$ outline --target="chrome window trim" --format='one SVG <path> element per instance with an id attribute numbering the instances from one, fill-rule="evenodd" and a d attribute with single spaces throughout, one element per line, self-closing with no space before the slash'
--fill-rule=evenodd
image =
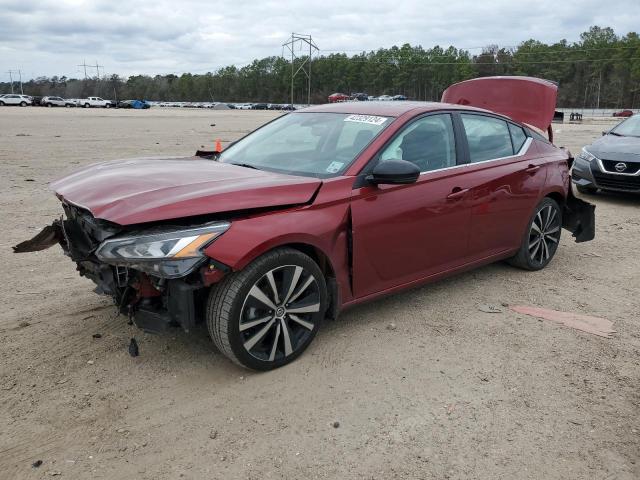
<path id="1" fill-rule="evenodd" d="M 491 162 L 499 161 L 507 159 L 516 158 L 523 156 L 528 150 L 533 141 L 533 137 L 527 137 L 527 140 L 523 144 L 520 150 L 516 154 L 508 156 L 485 160 L 477 162 L 472 162 L 439 169 L 431 170 L 420 172 L 420 175 L 437 172 L 460 168 L 461 167 L 467 167 L 480 164 Z"/>
<path id="2" fill-rule="evenodd" d="M 604 168 L 604 166 L 601 159 L 595 155 L 591 154 L 592 155 L 593 155 L 597 162 L 598 166 L 602 173 L 618 175 L 627 176 L 640 176 L 640 169 L 635 173 L 626 173 L 610 171 Z M 621 161 L 617 162 L 620 163 L 625 163 L 627 162 Z"/>

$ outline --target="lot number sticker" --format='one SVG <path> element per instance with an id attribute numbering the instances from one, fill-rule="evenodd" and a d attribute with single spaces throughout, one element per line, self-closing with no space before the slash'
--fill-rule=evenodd
<path id="1" fill-rule="evenodd" d="M 346 122 L 352 122 L 363 123 L 380 126 L 386 122 L 387 118 L 378 116 L 368 115 L 359 115 L 353 114 L 355 115 L 350 115 L 343 120 Z"/>
<path id="2" fill-rule="evenodd" d="M 343 162 L 332 161 L 326 169 L 327 173 L 337 173 L 341 169 L 344 164 Z"/>

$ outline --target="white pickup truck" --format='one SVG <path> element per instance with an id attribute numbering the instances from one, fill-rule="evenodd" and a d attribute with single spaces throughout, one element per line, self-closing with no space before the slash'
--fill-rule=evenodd
<path id="1" fill-rule="evenodd" d="M 87 98 L 81 99 L 78 101 L 78 105 L 86 108 L 95 107 L 110 108 L 114 105 L 111 100 L 106 100 L 99 97 L 89 97 Z"/>

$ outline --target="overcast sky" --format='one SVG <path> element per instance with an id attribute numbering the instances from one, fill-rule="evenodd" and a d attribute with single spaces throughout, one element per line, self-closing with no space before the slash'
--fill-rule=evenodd
<path id="1" fill-rule="evenodd" d="M 472 49 L 490 44 L 510 46 L 531 38 L 553 43 L 565 37 L 570 42 L 578 40 L 580 33 L 592 25 L 611 26 L 619 35 L 640 29 L 639 0 L 540 0 L 530 1 L 508 0 L 412 0 L 408 1 L 350 0 L 213 1 L 209 0 L 0 0 L 0 80 L 8 80 L 7 70 L 22 70 L 24 78 L 46 75 L 84 76 L 82 62 L 103 65 L 107 74 L 116 73 L 125 76 L 137 73 L 203 73 L 229 64 L 244 65 L 253 59 L 282 53 L 282 44 L 293 31 L 311 34 L 323 53 L 342 50 L 351 53 L 406 43 L 419 44 L 426 48 L 438 45 Z M 89 73 L 95 75 L 95 66 Z"/>

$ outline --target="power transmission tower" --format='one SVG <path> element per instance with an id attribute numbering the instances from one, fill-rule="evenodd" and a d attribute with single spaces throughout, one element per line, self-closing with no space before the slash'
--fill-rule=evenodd
<path id="1" fill-rule="evenodd" d="M 294 105 L 294 81 L 296 76 L 302 72 L 307 77 L 307 104 L 310 104 L 311 78 L 311 62 L 313 54 L 319 52 L 319 49 L 312 39 L 311 35 L 300 34 L 292 33 L 291 39 L 283 44 L 283 54 L 286 46 L 290 52 L 291 56 L 291 105 Z M 296 70 L 295 63 L 298 58 L 303 61 Z M 300 55 L 295 53 L 296 47 L 298 47 L 298 51 L 302 52 L 304 47 L 304 54 Z M 307 53 L 308 46 L 308 55 Z"/>
<path id="2" fill-rule="evenodd" d="M 11 70 L 8 71 L 10 77 L 10 81 L 11 91 L 12 95 L 14 93 L 13 86 L 13 82 L 12 75 L 13 71 Z"/>
<path id="3" fill-rule="evenodd" d="M 24 94 L 23 89 L 23 85 L 21 75 L 21 70 L 19 69 L 17 70 L 8 70 L 7 73 L 9 73 L 10 78 L 11 92 L 12 93 L 14 93 L 13 82 L 14 84 L 13 80 L 12 75 L 16 73 L 19 75 L 19 79 L 20 89 L 21 94 Z"/>
<path id="4" fill-rule="evenodd" d="M 84 67 L 84 75 L 85 81 L 87 78 L 87 67 L 90 65 L 87 65 L 85 60 L 83 60 L 83 64 L 77 65 L 79 67 Z"/>
<path id="5" fill-rule="evenodd" d="M 97 73 L 97 78 L 100 79 L 100 74 L 99 69 L 102 68 L 103 68 L 103 74 L 104 72 L 104 66 L 98 65 L 98 63 L 96 60 L 96 65 L 95 65 Z"/>

